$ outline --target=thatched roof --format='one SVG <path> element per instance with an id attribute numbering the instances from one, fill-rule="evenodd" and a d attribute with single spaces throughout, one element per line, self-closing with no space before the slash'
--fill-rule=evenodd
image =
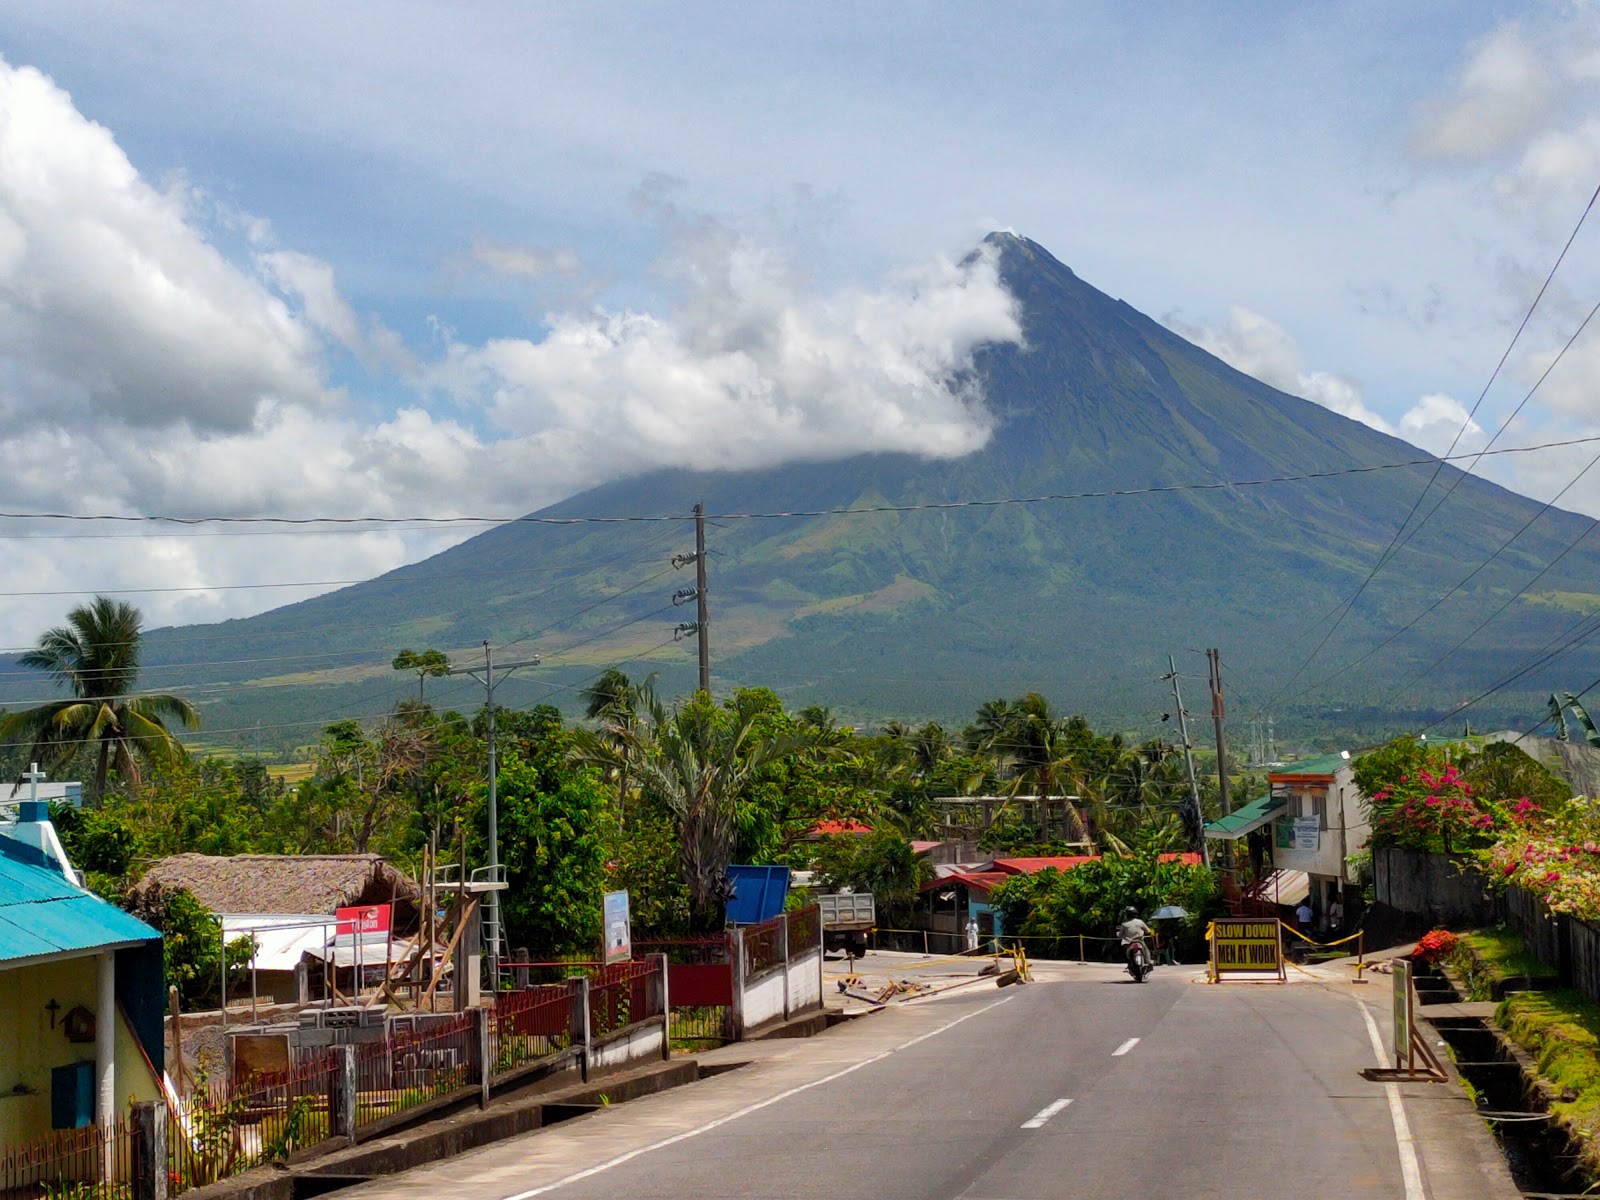
<path id="1" fill-rule="evenodd" d="M 210 856 L 190 852 L 157 861 L 134 888 L 135 895 L 154 886 L 186 889 L 205 907 L 216 913 L 332 914 L 338 907 L 415 897 L 418 891 L 409 879 L 376 854 L 287 856 L 273 855 Z"/>

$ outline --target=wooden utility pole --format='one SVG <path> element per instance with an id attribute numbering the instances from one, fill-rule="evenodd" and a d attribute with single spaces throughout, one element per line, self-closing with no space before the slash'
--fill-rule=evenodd
<path id="1" fill-rule="evenodd" d="M 694 507 L 696 538 L 695 560 L 696 566 L 696 617 L 698 645 L 699 690 L 710 694 L 710 666 L 708 621 L 707 576 L 704 505 L 698 502 Z"/>
<path id="2" fill-rule="evenodd" d="M 1191 745 L 1187 728 L 1186 712 L 1184 711 L 1174 658 L 1169 654 L 1169 673 L 1161 678 L 1172 683 L 1175 707 L 1182 739 L 1190 794 L 1189 801 L 1198 836 L 1198 849 L 1204 863 L 1209 868 L 1210 858 L 1205 836 L 1203 811 L 1201 807 Z"/>
<path id="3" fill-rule="evenodd" d="M 1225 709 L 1222 676 L 1219 650 L 1214 648 L 1206 651 L 1210 675 L 1210 683 L 1217 752 L 1217 767 L 1219 790 L 1220 813 L 1225 816 L 1231 812 L 1224 723 Z"/>

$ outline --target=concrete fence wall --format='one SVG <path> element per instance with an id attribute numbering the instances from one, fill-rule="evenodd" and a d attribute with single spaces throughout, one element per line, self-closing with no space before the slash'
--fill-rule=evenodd
<path id="1" fill-rule="evenodd" d="M 1470 860 L 1463 857 L 1391 848 L 1376 849 L 1373 856 L 1374 890 L 1377 901 L 1403 913 L 1418 914 L 1440 923 L 1490 923 L 1498 918 L 1498 907 Z"/>

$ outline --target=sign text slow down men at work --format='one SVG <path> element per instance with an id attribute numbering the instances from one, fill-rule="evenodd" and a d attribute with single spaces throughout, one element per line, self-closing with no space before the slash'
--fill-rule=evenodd
<path id="1" fill-rule="evenodd" d="M 1231 973 L 1256 975 L 1269 974 L 1280 977 L 1284 974 L 1280 924 L 1274 919 L 1219 919 L 1214 922 L 1212 934 L 1212 963 L 1214 975 L 1218 977 Z"/>

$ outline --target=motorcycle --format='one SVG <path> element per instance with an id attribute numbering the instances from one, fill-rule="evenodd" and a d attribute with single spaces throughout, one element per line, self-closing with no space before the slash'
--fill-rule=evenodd
<path id="1" fill-rule="evenodd" d="M 1127 968 L 1128 972 L 1135 982 L 1142 983 L 1153 969 L 1153 960 L 1143 939 L 1137 939 L 1126 946 Z"/>

